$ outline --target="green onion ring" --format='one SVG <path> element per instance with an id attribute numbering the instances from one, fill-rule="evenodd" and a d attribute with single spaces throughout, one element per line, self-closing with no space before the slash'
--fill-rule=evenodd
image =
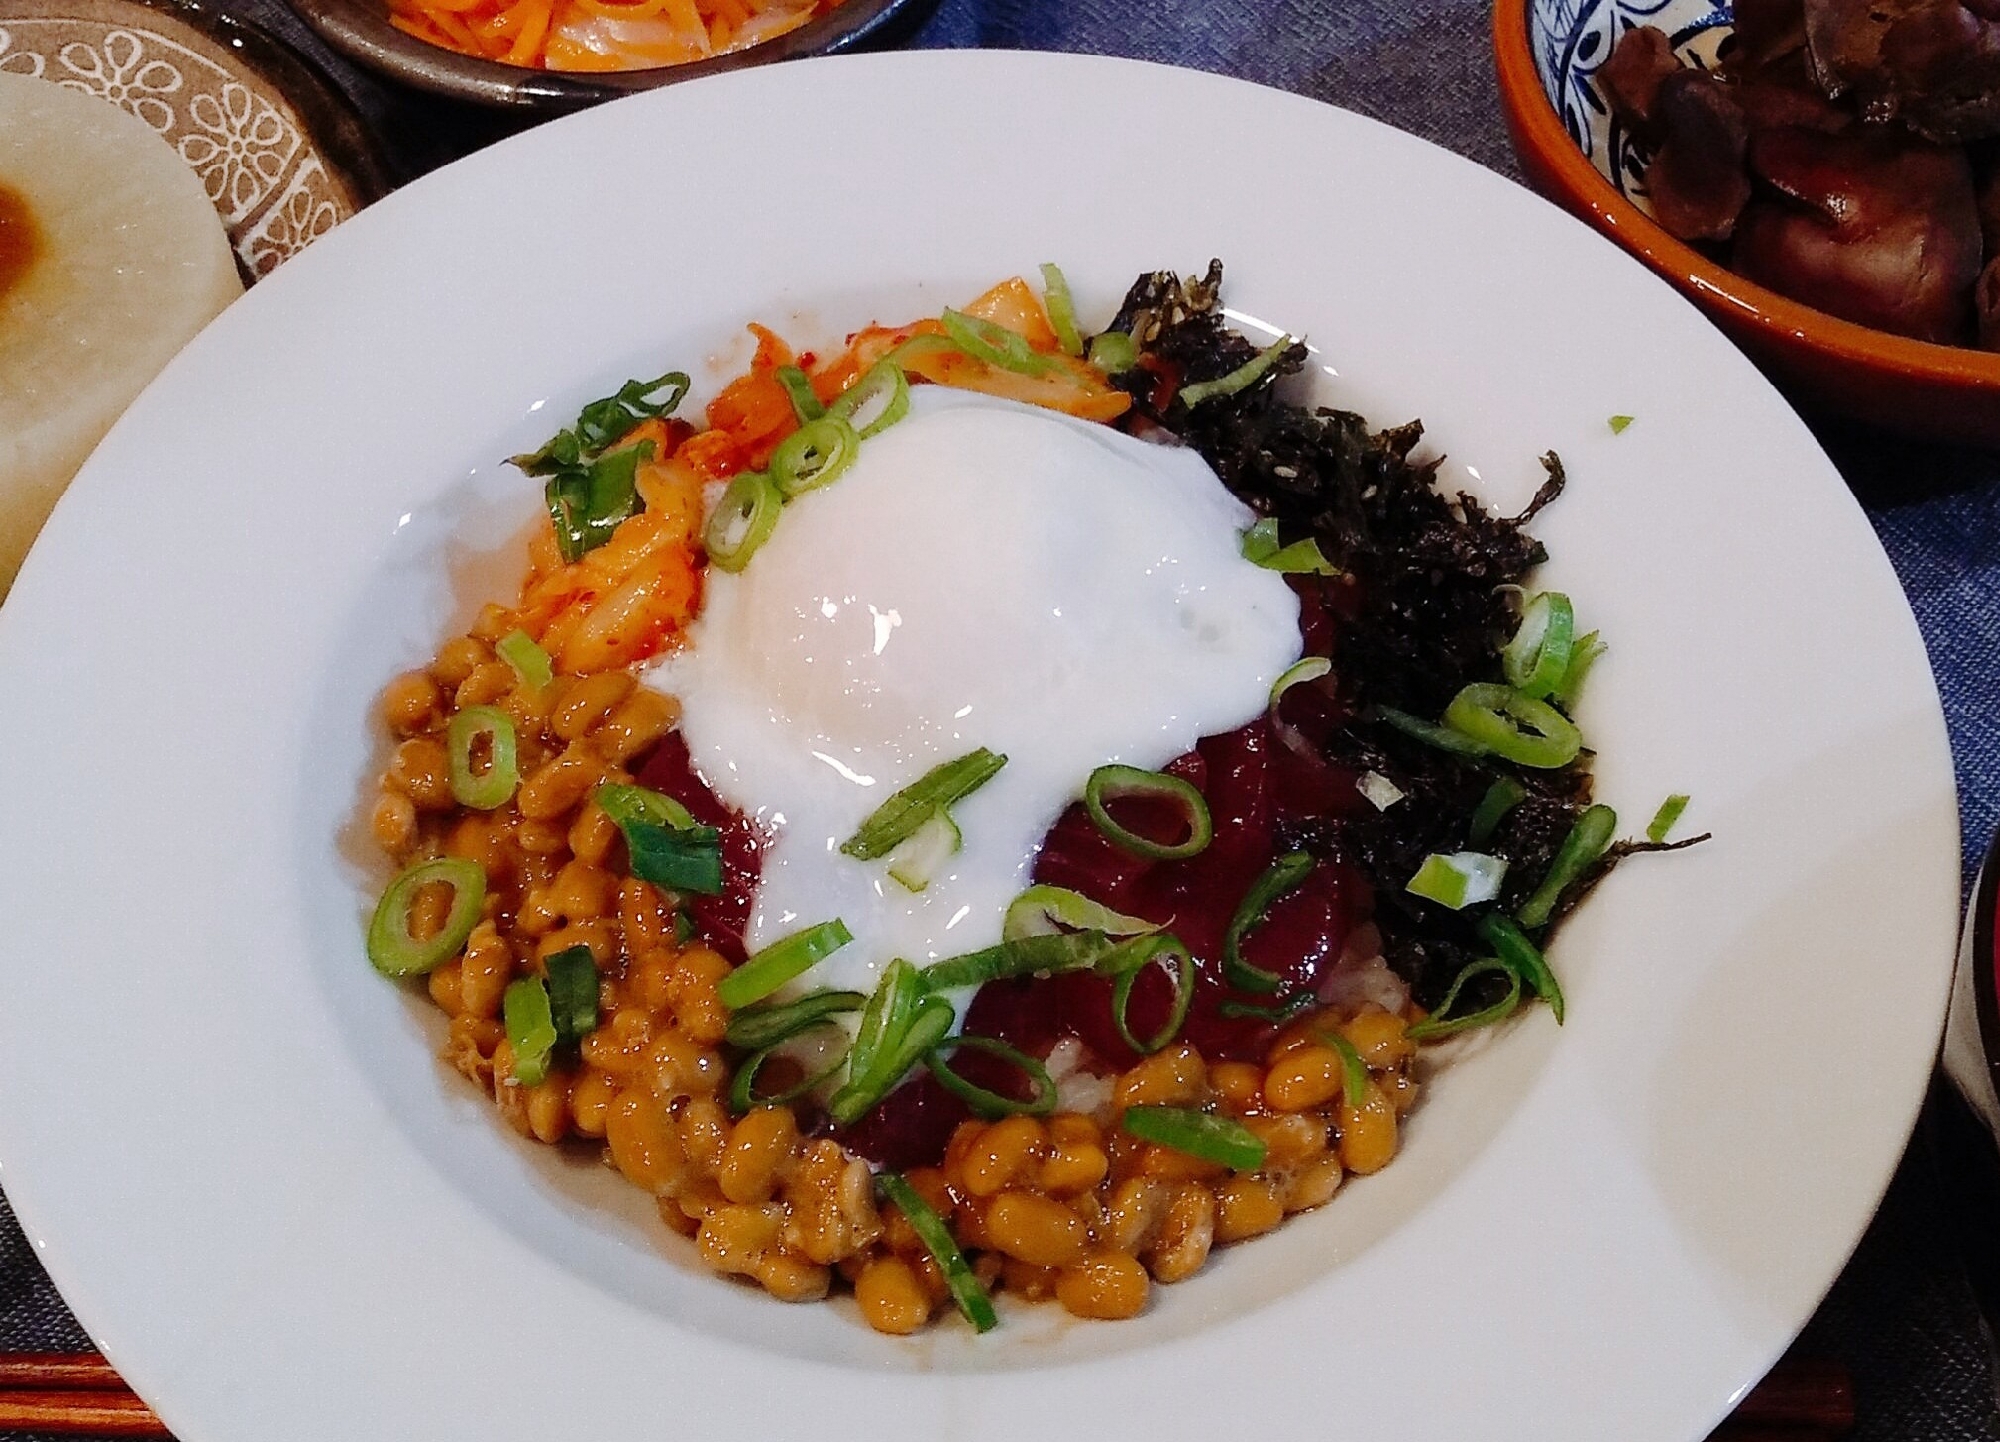
<path id="1" fill-rule="evenodd" d="M 770 537 L 778 522 L 784 498 L 775 481 L 765 472 L 743 472 L 731 480 L 707 522 L 703 534 L 704 546 L 711 562 L 726 572 L 741 572 L 754 554 Z"/>
<path id="2" fill-rule="evenodd" d="M 865 1006 L 868 998 L 862 992 L 821 990 L 788 1003 L 756 1005 L 736 1012 L 730 1018 L 725 1038 L 732 1045 L 747 1051 L 767 1049 L 795 1036 L 835 1015 L 856 1012 Z"/>
<path id="3" fill-rule="evenodd" d="M 1342 1093 L 1345 1104 L 1350 1108 L 1358 1110 L 1364 1104 L 1369 1083 L 1369 1071 L 1354 1044 L 1337 1030 L 1318 1029 L 1314 1035 L 1339 1056 L 1342 1066 Z"/>
<path id="4" fill-rule="evenodd" d="M 1293 993 L 1274 1004 L 1267 1005 L 1230 999 L 1222 1000 L 1217 1007 L 1217 1014 L 1225 1019 L 1258 1019 L 1274 1025 L 1282 1025 L 1310 1008 L 1317 1000 L 1311 992 L 1301 991 Z"/>
<path id="5" fill-rule="evenodd" d="M 923 1057 L 924 1064 L 944 1088 L 964 1100 L 975 1116 L 988 1121 L 1019 1114 L 1046 1116 L 1054 1112 L 1058 1098 L 1057 1086 L 1043 1063 L 998 1038 L 960 1035 L 939 1040 Z M 1035 1087 L 1035 1097 L 1026 1102 L 1002 1096 L 963 1078 L 946 1064 L 945 1057 L 958 1048 L 968 1048 L 996 1056 L 1020 1070 Z"/>
<path id="6" fill-rule="evenodd" d="M 718 999 L 732 1011 L 763 999 L 854 940 L 843 920 L 835 918 L 792 933 L 768 945 L 720 980 L 716 989 Z"/>
<path id="7" fill-rule="evenodd" d="M 1135 936 L 1160 931 L 1161 925 L 1115 911 L 1071 889 L 1039 883 L 1024 890 L 1009 905 L 1003 921 L 1003 941 L 1019 941 L 1032 936 L 1059 935 L 1065 929 L 1073 931 L 1094 931 L 1115 937 Z"/>
<path id="8" fill-rule="evenodd" d="M 1515 634 L 1502 651 L 1503 670 L 1508 682 L 1522 694 L 1537 700 L 1555 694 L 1567 675 L 1574 644 L 1574 610 L 1568 597 L 1562 593 L 1543 592 L 1529 600 Z"/>
<path id="9" fill-rule="evenodd" d="M 474 861 L 453 857 L 440 857 L 417 863 L 398 875 L 385 891 L 372 918 L 367 935 L 366 951 L 374 968 L 383 975 L 398 977 L 428 973 L 459 952 L 481 917 L 486 888 L 485 871 Z M 419 892 L 430 883 L 447 883 L 455 893 L 444 924 L 434 936 L 420 940 L 410 933 L 411 909 Z"/>
<path id="10" fill-rule="evenodd" d="M 1405 1035 L 1414 1042 L 1433 1040 L 1459 1032 L 1494 1025 L 1510 1016 L 1519 1004 L 1522 986 L 1521 974 L 1498 959 L 1486 958 L 1468 964 L 1453 981 L 1436 1011 L 1408 1028 Z M 1509 993 L 1498 1002 L 1478 1012 L 1459 1017 L 1450 1017 L 1450 1012 L 1464 986 L 1476 975 L 1498 973 L 1508 977 Z"/>
<path id="11" fill-rule="evenodd" d="M 1155 860 L 1185 860 L 1202 852 L 1212 840 L 1212 819 L 1202 793 L 1185 779 L 1169 774 L 1116 764 L 1097 767 L 1087 780 L 1083 794 L 1084 807 L 1100 831 L 1117 846 L 1131 854 Z M 1160 843 L 1126 829 L 1110 816 L 1106 803 L 1123 798 L 1146 798 L 1173 801 L 1181 810 L 1189 832 L 1185 840 L 1173 844 Z"/>
<path id="12" fill-rule="evenodd" d="M 1573 645 L 1571 658 L 1565 676 L 1551 698 L 1566 707 L 1574 704 L 1590 670 L 1607 648 L 1597 632 L 1591 632 L 1580 638 Z"/>
<path id="13" fill-rule="evenodd" d="M 986 784 L 1005 766 L 1008 757 L 982 748 L 939 765 L 888 797 L 839 848 L 842 853 L 861 861 L 880 860 L 924 825 L 937 810 L 953 805 Z"/>
<path id="14" fill-rule="evenodd" d="M 1169 934 L 1147 934 L 1122 943 L 1095 964 L 1097 973 L 1113 977 L 1111 1008 L 1115 1027 L 1121 1039 L 1138 1055 L 1152 1055 L 1171 1043 L 1183 1027 L 1193 999 L 1194 961 L 1190 950 L 1176 937 Z M 1175 999 L 1166 1022 L 1154 1036 L 1142 1041 L 1129 1029 L 1128 1012 L 1132 991 L 1146 966 L 1157 963 L 1169 968 L 1174 977 Z"/>
<path id="15" fill-rule="evenodd" d="M 1506 760 L 1537 769 L 1556 769 L 1573 761 L 1581 750 L 1581 737 L 1575 725 L 1552 706 L 1506 686 L 1490 683 L 1475 683 L 1464 687 L 1447 707 L 1443 719 L 1446 728 L 1472 739 Z"/>
<path id="16" fill-rule="evenodd" d="M 512 1076 L 522 1086 L 534 1087 L 546 1080 L 550 1057 L 558 1038 L 548 991 L 540 979 L 525 976 L 510 983 L 503 994 L 503 1014 L 506 1037 L 513 1055 Z"/>
<path id="17" fill-rule="evenodd" d="M 1136 1137 L 1241 1172 L 1255 1172 L 1263 1166 L 1267 1153 L 1266 1144 L 1235 1119 L 1186 1108 L 1160 1105 L 1127 1106 L 1122 1119 L 1123 1130 Z"/>
<path id="18" fill-rule="evenodd" d="M 958 1308 L 978 1333 L 985 1333 L 998 1324 L 993 1302 L 959 1249 L 943 1221 L 901 1174 L 886 1170 L 876 1174 L 875 1183 L 883 1198 L 901 1212 L 935 1261 Z"/>
<path id="19" fill-rule="evenodd" d="M 1536 929 L 1546 925 L 1563 893 L 1608 847 L 1617 824 L 1616 813 L 1608 806 L 1594 805 L 1583 812 L 1561 843 L 1541 883 L 1516 911 L 1516 918 L 1524 928 Z"/>
<path id="20" fill-rule="evenodd" d="M 1098 334 L 1090 341 L 1088 349 L 1088 363 L 1108 377 L 1125 374 L 1137 368 L 1140 360 L 1140 349 L 1132 337 L 1124 332 L 1112 330 Z"/>
<path id="21" fill-rule="evenodd" d="M 801 425 L 809 424 L 826 414 L 826 408 L 819 399 L 804 371 L 796 365 L 779 366 L 772 374 L 787 393 L 797 419 Z"/>
<path id="22" fill-rule="evenodd" d="M 1052 329 L 1063 352 L 1073 357 L 1083 355 L 1083 342 L 1075 320 L 1074 301 L 1065 275 L 1054 263 L 1043 263 L 1040 268 L 1044 283 L 1044 303 Z"/>
<path id="23" fill-rule="evenodd" d="M 1085 931 L 1029 936 L 933 963 L 919 973 L 924 990 L 935 993 L 1017 977 L 1054 975 L 1092 967 L 1114 947 L 1112 941 L 1102 932 Z"/>
<path id="24" fill-rule="evenodd" d="M 828 406 L 826 414 L 853 424 L 863 440 L 871 438 L 904 418 L 910 409 L 910 389 L 907 375 L 894 360 L 884 358 L 873 365 Z M 887 394 L 878 413 L 864 423 L 860 418 L 866 408 L 882 397 L 886 387 Z"/>
<path id="25" fill-rule="evenodd" d="M 454 714 L 447 728 L 446 740 L 451 794 L 459 804 L 489 812 L 507 803 L 519 783 L 516 730 L 510 717 L 496 707 L 470 706 Z M 481 737 L 487 737 L 489 756 L 485 772 L 474 771 L 473 748 Z"/>
<path id="26" fill-rule="evenodd" d="M 1290 335 L 1282 335 L 1249 361 L 1220 378 L 1185 386 L 1179 392 L 1179 400 L 1190 409 L 1212 399 L 1236 394 L 1259 382 L 1294 343 Z"/>
<path id="27" fill-rule="evenodd" d="M 1270 907 L 1281 897 L 1296 889 L 1315 866 L 1315 859 L 1305 851 L 1294 851 L 1278 859 L 1253 884 L 1237 908 L 1225 933 L 1223 967 L 1225 980 L 1238 989 L 1260 994 L 1273 994 L 1284 984 L 1279 976 L 1248 964 L 1241 956 L 1241 944 L 1251 931 L 1263 921 Z"/>
<path id="28" fill-rule="evenodd" d="M 782 495 L 788 500 L 831 483 L 852 464 L 860 449 L 861 435 L 847 420 L 828 415 L 805 423 L 778 444 L 770 459 L 770 473 Z"/>
<path id="29" fill-rule="evenodd" d="M 1565 1002 L 1560 986 L 1542 953 L 1527 937 L 1513 919 L 1497 914 L 1489 914 L 1481 919 L 1478 928 L 1480 935 L 1495 949 L 1502 964 L 1518 976 L 1537 995 L 1547 1002 L 1558 1024 L 1564 1021 Z"/>
<path id="30" fill-rule="evenodd" d="M 1506 775 L 1496 779 L 1489 787 L 1474 812 L 1468 827 L 1468 843 L 1475 847 L 1483 845 L 1490 839 L 1501 821 L 1527 795 L 1526 788 L 1517 780 Z"/>
<path id="31" fill-rule="evenodd" d="M 876 1106 L 932 1048 L 945 1037 L 956 1019 L 954 1009 L 941 998 L 926 996 L 917 1001 L 900 1033 L 885 1034 L 865 1064 L 850 1062 L 849 1079 L 830 1100 L 827 1112 L 837 1127 L 851 1127 Z"/>
<path id="32" fill-rule="evenodd" d="M 1675 794 L 1668 797 L 1661 805 L 1646 829 L 1647 840 L 1655 845 L 1664 843 L 1692 799 L 1687 794 Z"/>
<path id="33" fill-rule="evenodd" d="M 1416 739 L 1432 746 L 1470 759 L 1489 755 L 1490 748 L 1471 737 L 1391 707 L 1377 706 L 1370 711 L 1371 716 Z"/>
<path id="34" fill-rule="evenodd" d="M 494 648 L 496 654 L 514 670 L 519 681 L 537 691 L 549 685 L 553 679 L 552 663 L 545 650 L 524 631 L 516 629 L 496 642 Z"/>
<path id="35" fill-rule="evenodd" d="M 807 1095 L 830 1079 L 847 1062 L 851 1045 L 840 1047 L 829 1064 L 796 1085 L 772 1096 L 758 1097 L 754 1090 L 756 1074 L 782 1043 L 773 1043 L 756 1050 L 739 1062 L 732 1076 L 728 1096 L 728 1104 L 733 1114 L 740 1116 L 757 1107 L 787 1105 Z M 822 1019 L 786 1038 L 791 1040 L 816 1026 L 840 1031 L 838 1024 Z"/>
<path id="36" fill-rule="evenodd" d="M 1284 694 L 1294 686 L 1315 681 L 1331 673 L 1333 665 L 1328 657 L 1308 656 L 1295 663 L 1281 674 L 1269 689 L 1268 708 L 1274 715 Z"/>
<path id="37" fill-rule="evenodd" d="M 1035 353 L 1025 338 L 1013 331 L 989 321 L 947 308 L 939 319 L 952 343 L 967 355 L 1000 369 L 1028 376 L 1038 376 L 1049 370 L 1054 363 L 1048 358 Z"/>
<path id="38" fill-rule="evenodd" d="M 594 956 L 587 945 L 579 944 L 554 953 L 544 959 L 543 966 L 553 1022 L 559 1043 L 576 1044 L 597 1028 L 599 1017 L 600 979 Z"/>

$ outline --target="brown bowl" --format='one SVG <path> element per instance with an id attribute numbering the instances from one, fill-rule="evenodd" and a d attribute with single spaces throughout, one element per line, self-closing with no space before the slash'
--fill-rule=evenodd
<path id="1" fill-rule="evenodd" d="M 937 0 L 845 0 L 836 9 L 793 31 L 746 49 L 700 61 L 628 71 L 583 73 L 548 71 L 512 66 L 446 49 L 400 31 L 390 23 L 387 0 L 290 0 L 294 10 L 334 48 L 361 63 L 423 90 L 489 105 L 555 111 L 570 110 L 671 83 L 792 58 L 840 53 L 880 44 L 935 4 Z"/>
<path id="2" fill-rule="evenodd" d="M 1777 294 L 1730 272 L 1668 233 L 1618 192 L 1573 140 L 1543 87 L 1531 49 L 1528 0 L 1495 0 L 1493 39 L 1502 109 L 1523 171 L 1536 188 L 1624 247 L 1694 300 L 1803 410 L 1870 423 L 1927 439 L 2000 447 L 2000 354 L 1923 343 L 1847 322 Z"/>

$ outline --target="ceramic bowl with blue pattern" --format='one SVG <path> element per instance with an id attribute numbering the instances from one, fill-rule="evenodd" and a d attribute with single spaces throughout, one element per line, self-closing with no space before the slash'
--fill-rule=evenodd
<path id="1" fill-rule="evenodd" d="M 1648 155 L 1612 114 L 1597 77 L 1620 37 L 1637 25 L 1664 30 L 1685 62 L 1712 69 L 1734 22 L 1731 6 L 1714 0 L 1496 0 L 1494 44 L 1503 112 L 1525 175 L 1538 189 L 1603 232 L 1688 295 L 1806 412 L 1860 421 L 1926 438 L 2000 448 L 2000 354 L 1929 344 L 1843 321 L 1749 282 L 1655 224 L 1642 177 Z"/>

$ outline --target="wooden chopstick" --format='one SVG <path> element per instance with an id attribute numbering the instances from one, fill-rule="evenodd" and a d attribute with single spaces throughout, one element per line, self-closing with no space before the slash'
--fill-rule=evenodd
<path id="1" fill-rule="evenodd" d="M 1747 1394 L 1734 1413 L 1711 1435 L 1710 1442 L 1829 1442 L 1847 1435 L 1855 1421 L 1855 1402 L 1851 1378 L 1846 1368 L 1838 1363 L 1787 1357 Z"/>
<path id="2" fill-rule="evenodd" d="M 64 1354 L 0 1354 L 0 1432 L 15 1430 L 107 1436 L 165 1438 L 171 1436 L 157 1415 L 130 1390 L 105 1358 L 96 1353 Z"/>

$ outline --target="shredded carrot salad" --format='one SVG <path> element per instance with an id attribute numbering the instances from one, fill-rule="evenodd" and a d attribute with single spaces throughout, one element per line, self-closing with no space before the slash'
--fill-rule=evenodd
<path id="1" fill-rule="evenodd" d="M 390 23 L 411 36 L 462 53 L 522 67 L 563 71 L 614 71 L 682 64 L 746 48 L 780 36 L 837 7 L 838 0 L 604 0 L 391 0 Z"/>

